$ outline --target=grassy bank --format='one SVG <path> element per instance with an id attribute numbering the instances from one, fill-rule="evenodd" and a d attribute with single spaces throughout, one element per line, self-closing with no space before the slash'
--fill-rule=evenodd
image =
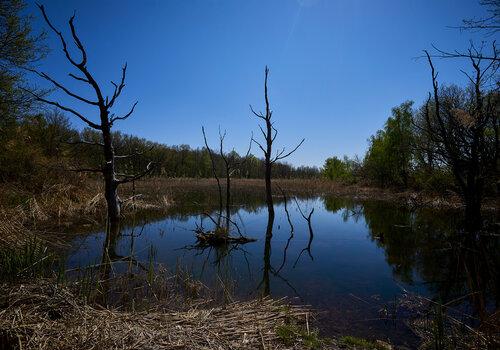
<path id="1" fill-rule="evenodd" d="M 153 262 L 140 262 L 130 259 L 112 261 L 104 259 L 102 264 L 67 271 L 57 254 L 41 242 L 33 240 L 21 247 L 13 248 L 0 247 L 0 349 L 201 349 L 314 349 L 325 348 L 327 342 L 320 339 L 309 323 L 312 314 L 307 308 L 294 305 L 283 299 L 275 300 L 266 297 L 236 302 L 230 301 L 220 302 L 211 297 L 210 290 L 181 269 L 170 272 Z M 127 266 L 127 273 L 116 274 L 115 269 L 119 263 Z M 333 348 L 333 341 L 328 341 L 328 348 Z"/>

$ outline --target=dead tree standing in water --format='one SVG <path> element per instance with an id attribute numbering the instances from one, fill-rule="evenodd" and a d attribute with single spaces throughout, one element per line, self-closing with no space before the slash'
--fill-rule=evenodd
<path id="1" fill-rule="evenodd" d="M 208 144 L 204 127 L 202 125 L 202 131 L 204 139 L 204 142 L 211 162 L 212 170 L 213 175 L 216 180 L 218 188 L 219 200 L 219 213 L 217 221 L 217 226 L 220 226 L 220 219 L 222 215 L 223 204 L 222 199 L 222 189 L 219 178 L 217 172 L 215 159 L 212 151 Z"/>
<path id="2" fill-rule="evenodd" d="M 226 134 L 225 130 L 222 134 L 220 128 L 219 131 L 220 147 L 219 149 L 220 153 L 219 153 L 223 161 L 225 169 L 226 183 L 226 226 L 229 232 L 229 226 L 231 221 L 230 217 L 231 195 L 231 178 L 235 171 L 237 171 L 239 167 L 245 163 L 248 158 L 249 154 L 250 154 L 253 136 L 251 137 L 249 147 L 243 159 L 235 154 L 234 150 L 228 154 L 223 151 L 223 144 Z"/>
<path id="3" fill-rule="evenodd" d="M 133 157 L 136 154 L 116 155 L 113 145 L 112 130 L 113 125 L 116 121 L 125 120 L 131 116 L 138 102 L 133 103 L 131 108 L 125 115 L 117 116 L 110 111 L 124 89 L 127 65 L 123 65 L 120 83 L 110 82 L 115 87 L 112 96 L 104 96 L 101 88 L 87 67 L 87 53 L 81 41 L 76 32 L 74 24 L 75 14 L 68 20 L 72 38 L 81 55 L 81 60 L 76 59 L 69 51 L 66 40 L 61 32 L 50 22 L 43 5 L 38 5 L 46 22 L 51 29 L 59 38 L 66 58 L 70 63 L 80 74 L 69 73 L 70 77 L 89 86 L 95 94 L 95 100 L 91 100 L 74 93 L 45 73 L 34 70 L 30 70 L 40 77 L 48 81 L 71 97 L 96 108 L 100 118 L 100 122 L 94 122 L 76 110 L 36 94 L 32 93 L 37 100 L 56 107 L 77 117 L 91 128 L 100 132 L 102 137 L 102 142 L 79 141 L 81 143 L 101 147 L 105 163 L 97 168 L 91 168 L 75 169 L 77 171 L 102 173 L 104 180 L 108 219 L 111 224 L 118 223 L 120 215 L 120 201 L 117 191 L 118 185 L 137 180 L 148 174 L 153 170 L 151 161 L 144 171 L 136 174 L 120 174 L 115 171 L 115 160 Z"/>
<path id="4" fill-rule="evenodd" d="M 219 153 L 224 165 L 224 172 L 226 179 L 226 198 L 225 202 L 226 208 L 226 228 L 229 233 L 229 228 L 231 221 L 230 215 L 231 197 L 231 178 L 233 175 L 247 160 L 251 150 L 252 141 L 253 137 L 251 137 L 249 147 L 244 157 L 240 157 L 233 151 L 228 153 L 224 152 L 224 142 L 226 135 L 226 131 L 222 132 L 219 128 Z M 222 197 L 222 190 L 219 178 L 217 174 L 215 159 L 213 153 L 208 144 L 204 128 L 202 126 L 202 131 L 204 138 L 205 144 L 211 160 L 213 174 L 217 182 L 219 194 L 219 216 L 217 226 L 220 226 L 220 219 L 222 215 L 223 202 Z"/>
<path id="5" fill-rule="evenodd" d="M 257 144 L 264 154 L 265 172 L 266 201 L 269 215 L 269 221 L 274 221 L 274 210 L 272 194 L 272 185 L 271 181 L 272 177 L 272 168 L 273 164 L 280 160 L 285 159 L 297 150 L 306 139 L 302 139 L 298 145 L 287 153 L 285 147 L 277 151 L 273 157 L 273 145 L 279 131 L 274 126 L 274 122 L 272 119 L 272 111 L 270 108 L 268 93 L 268 86 L 267 86 L 269 71 L 268 67 L 266 65 L 265 71 L 264 96 L 265 98 L 265 114 L 261 112 L 257 112 L 250 106 L 252 113 L 258 118 L 263 120 L 265 124 L 264 129 L 260 124 L 259 127 L 265 141 L 265 147 L 258 141 L 252 138 L 252 141 Z M 268 230 L 268 235 L 272 235 L 272 230 Z"/>

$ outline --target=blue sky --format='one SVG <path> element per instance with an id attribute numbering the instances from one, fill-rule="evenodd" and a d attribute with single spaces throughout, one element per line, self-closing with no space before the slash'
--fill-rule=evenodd
<path id="1" fill-rule="evenodd" d="M 119 130 L 169 145 L 188 144 L 194 147 L 202 146 L 201 125 L 206 127 L 209 138 L 215 143 L 218 125 L 228 130 L 227 146 L 245 152 L 252 131 L 258 136 L 258 121 L 250 114 L 249 103 L 257 110 L 263 108 L 263 74 L 265 65 L 270 66 L 269 95 L 279 133 L 276 145 L 292 147 L 304 137 L 307 141 L 288 161 L 296 165 L 322 165 L 326 158 L 333 155 L 363 155 L 367 147 L 367 138 L 383 125 L 393 107 L 410 98 L 420 105 L 431 88 L 430 75 L 426 61 L 414 59 L 433 43 L 446 49 L 465 48 L 475 35 L 448 27 L 460 24 L 461 19 L 482 16 L 485 10 L 474 0 L 146 0 L 142 1 L 96 0 L 40 0 L 46 7 L 48 14 L 58 28 L 68 35 L 67 21 L 76 9 L 76 27 L 89 55 L 89 68 L 101 84 L 112 92 L 111 80 L 119 80 L 121 64 L 128 62 L 127 85 L 115 112 L 125 112 L 135 100 L 139 101 L 135 115 L 116 126 Z M 66 77 L 72 70 L 65 60 L 56 37 L 50 31 L 48 43 L 53 50 L 39 68 L 66 84 L 75 91 L 92 96 L 82 85 Z M 440 81 L 465 84 L 461 63 L 437 59 Z M 53 97 L 86 113 L 89 118 L 97 120 L 96 112 L 56 92 Z M 46 27 L 32 1 L 27 9 L 36 16 L 35 28 Z M 73 119 L 76 126 L 81 127 L 81 123 Z"/>

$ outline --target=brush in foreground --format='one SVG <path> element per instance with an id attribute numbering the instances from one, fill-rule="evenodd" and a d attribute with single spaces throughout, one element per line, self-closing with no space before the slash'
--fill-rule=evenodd
<path id="1" fill-rule="evenodd" d="M 80 301 L 68 289 L 46 281 L 40 281 L 35 285 L 0 285 L 0 341 L 9 348 L 36 349 L 175 349 L 183 348 L 196 349 L 276 349 L 284 348 L 276 329 L 290 322 L 300 324 L 306 322 L 308 311 L 298 306 L 288 305 L 282 300 L 277 301 L 267 298 L 254 301 L 232 303 L 223 307 L 205 308 L 191 308 L 185 311 L 172 312 L 155 310 L 144 312 L 128 312 L 91 306 Z M 306 347 L 299 341 L 293 348 L 300 349 Z"/>

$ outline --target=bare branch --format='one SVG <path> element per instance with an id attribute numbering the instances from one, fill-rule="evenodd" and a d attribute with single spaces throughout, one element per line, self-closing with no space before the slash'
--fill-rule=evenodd
<path id="1" fill-rule="evenodd" d="M 257 117 L 262 119 L 265 120 L 266 120 L 265 116 L 261 113 L 263 112 L 258 112 L 258 113 L 255 111 L 251 105 L 249 105 L 250 108 L 252 113 Z"/>
<path id="2" fill-rule="evenodd" d="M 68 112 L 71 113 L 76 116 L 83 121 L 92 128 L 96 129 L 101 130 L 101 125 L 99 125 L 93 122 L 86 118 L 81 114 L 73 109 L 64 106 L 54 101 L 48 100 L 36 94 L 29 90 L 22 88 L 20 88 L 24 91 L 32 95 L 37 100 L 56 107 L 60 109 Z"/>
<path id="3" fill-rule="evenodd" d="M 451 51 L 446 51 L 439 48 L 432 44 L 432 48 L 439 54 L 431 55 L 429 57 L 446 59 L 453 58 L 464 58 L 469 59 L 471 58 L 491 61 L 496 62 L 500 61 L 500 59 L 498 56 L 498 51 L 496 47 L 496 41 L 493 41 L 492 46 L 492 55 L 485 55 L 479 51 L 474 48 L 474 54 L 469 49 L 467 53 L 461 52 L 457 50 Z M 473 48 L 473 44 L 471 42 L 471 48 Z M 420 57 L 426 57 L 425 55 Z"/>
<path id="4" fill-rule="evenodd" d="M 252 141 L 258 145 L 261 150 L 262 150 L 265 155 L 267 154 L 266 150 L 264 148 L 259 142 L 252 137 Z"/>
<path id="5" fill-rule="evenodd" d="M 124 155 L 115 155 L 114 158 L 117 159 L 125 159 L 134 157 L 138 156 L 143 155 L 144 152 L 133 152 L 135 153 Z"/>
<path id="6" fill-rule="evenodd" d="M 62 90 L 68 95 L 76 99 L 86 103 L 92 105 L 98 106 L 98 102 L 92 101 L 91 101 L 72 92 L 60 83 L 55 80 L 52 78 L 47 74 L 43 72 L 38 72 L 37 70 L 31 69 L 27 69 L 30 71 L 43 78 L 48 81 L 50 81 L 53 85 Z"/>
<path id="7" fill-rule="evenodd" d="M 75 12 L 71 18 L 70 17 L 69 24 L 71 31 L 71 33 L 75 43 L 80 51 L 82 55 L 82 59 L 79 65 L 80 66 L 85 66 L 87 62 L 87 55 L 85 49 L 76 33 L 76 31 L 74 25 L 74 21 L 76 14 Z"/>
<path id="8" fill-rule="evenodd" d="M 81 81 L 86 83 L 90 83 L 87 79 L 80 77 L 77 76 L 71 73 L 68 74 L 68 75 L 76 80 Z"/>
<path id="9" fill-rule="evenodd" d="M 285 154 L 283 154 L 284 152 L 284 150 L 277 155 L 271 162 L 274 163 L 279 160 L 286 158 L 292 154 L 302 145 L 305 140 L 305 138 L 301 140 L 299 144 L 295 145 L 297 146 L 289 152 Z"/>
<path id="10" fill-rule="evenodd" d="M 113 123 L 117 120 L 124 120 L 128 118 L 134 111 L 135 108 L 138 103 L 138 101 L 136 101 L 133 105 L 129 112 L 123 116 L 121 117 L 112 117 L 110 120 L 110 124 L 113 125 Z"/>
<path id="11" fill-rule="evenodd" d="M 125 82 L 127 66 L 127 62 L 122 68 L 122 74 L 120 84 L 118 85 L 112 81 L 111 80 L 111 84 L 115 87 L 112 97 L 107 105 L 108 108 L 111 108 L 114 104 L 116 100 L 120 95 L 122 91 L 125 86 Z"/>
<path id="12" fill-rule="evenodd" d="M 81 42 L 76 33 L 76 31 L 73 23 L 75 15 L 70 18 L 69 23 L 71 30 L 72 35 L 75 42 L 82 54 L 82 59 L 80 63 L 76 62 L 70 54 L 68 50 L 66 41 L 65 41 L 64 37 L 60 31 L 56 29 L 49 19 L 46 13 L 43 5 L 38 4 L 44 18 L 49 27 L 57 34 L 60 40 L 63 47 L 63 52 L 65 53 L 66 57 L 70 63 L 81 71 L 84 75 L 86 79 L 86 82 L 90 84 L 94 90 L 96 94 L 100 107 L 104 106 L 104 99 L 100 90 L 99 86 L 86 67 L 87 59 L 85 50 Z M 81 81 L 85 81 L 84 79 L 71 75 L 76 79 Z"/>
<path id="13" fill-rule="evenodd" d="M 70 63 L 76 67 L 80 66 L 79 65 L 71 56 L 68 51 L 66 42 L 61 32 L 55 28 L 55 27 L 51 22 L 46 14 L 44 5 L 37 4 L 37 5 L 41 11 L 43 16 L 45 20 L 48 25 L 52 30 L 59 38 L 63 47 L 63 51 L 70 62 Z"/>

